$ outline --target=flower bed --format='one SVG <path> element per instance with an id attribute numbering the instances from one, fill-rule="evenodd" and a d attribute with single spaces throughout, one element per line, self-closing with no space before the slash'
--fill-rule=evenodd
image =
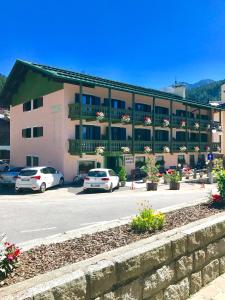
<path id="1" fill-rule="evenodd" d="M 22 253 L 20 257 L 20 266 L 14 270 L 10 276 L 0 283 L 3 286 L 10 285 L 33 277 L 62 267 L 63 266 L 87 259 L 96 255 L 134 242 L 148 237 L 158 233 L 176 228 L 223 211 L 216 208 L 201 204 L 196 206 L 185 208 L 166 214 L 166 219 L 164 227 L 159 231 L 147 231 L 143 233 L 136 233 L 129 224 L 124 225 L 100 232 L 89 235 L 85 235 L 80 238 L 78 238 L 60 243 L 39 246 L 29 251 Z"/>

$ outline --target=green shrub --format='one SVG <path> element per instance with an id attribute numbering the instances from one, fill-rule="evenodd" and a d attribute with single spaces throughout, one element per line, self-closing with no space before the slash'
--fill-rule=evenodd
<path id="1" fill-rule="evenodd" d="M 215 173 L 216 177 L 218 190 L 221 197 L 222 197 L 223 201 L 225 201 L 225 170 L 222 170 L 218 171 Z"/>
<path id="2" fill-rule="evenodd" d="M 153 183 L 157 183 L 159 180 L 158 173 L 159 175 L 159 170 L 155 163 L 154 159 L 149 157 L 149 159 L 148 157 L 145 164 L 142 168 L 141 166 L 141 170 L 143 170 L 147 175 L 147 180 Z"/>
<path id="3" fill-rule="evenodd" d="M 134 231 L 138 232 L 153 231 L 157 230 L 162 229 L 163 226 L 165 222 L 165 216 L 163 213 L 154 211 L 154 210 L 149 208 L 145 208 L 135 217 L 134 217 L 131 223 L 131 227 Z"/>
<path id="4" fill-rule="evenodd" d="M 119 178 L 120 182 L 122 182 L 127 180 L 127 173 L 125 167 L 121 167 L 119 173 Z"/>

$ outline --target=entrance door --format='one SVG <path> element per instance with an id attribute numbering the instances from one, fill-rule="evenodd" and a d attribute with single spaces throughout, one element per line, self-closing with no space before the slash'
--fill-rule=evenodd
<path id="1" fill-rule="evenodd" d="M 123 157 L 121 156 L 108 156 L 105 158 L 105 162 L 106 168 L 114 170 L 117 174 L 118 173 L 121 166 L 122 166 L 123 162 Z"/>

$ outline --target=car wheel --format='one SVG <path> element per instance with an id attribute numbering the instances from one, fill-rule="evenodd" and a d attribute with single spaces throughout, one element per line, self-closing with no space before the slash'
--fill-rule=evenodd
<path id="1" fill-rule="evenodd" d="M 42 183 L 40 187 L 40 192 L 43 193 L 46 191 L 46 184 L 44 183 Z"/>
<path id="2" fill-rule="evenodd" d="M 119 181 L 116 187 L 117 190 L 120 188 Z"/>
<path id="3" fill-rule="evenodd" d="M 61 188 L 64 184 L 64 178 L 60 178 L 59 183 L 59 185 Z"/>
<path id="4" fill-rule="evenodd" d="M 16 194 L 17 193 L 20 193 L 21 191 L 21 189 L 15 189 Z"/>
<path id="5" fill-rule="evenodd" d="M 113 192 L 113 185 L 111 184 L 109 189 L 108 192 L 111 193 Z"/>

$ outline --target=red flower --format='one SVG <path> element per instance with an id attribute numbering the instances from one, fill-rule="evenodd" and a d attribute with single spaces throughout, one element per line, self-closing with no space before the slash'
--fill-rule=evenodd
<path id="1" fill-rule="evenodd" d="M 222 201 L 223 199 L 219 194 L 216 194 L 212 195 L 212 200 L 214 203 L 218 203 Z"/>
<path id="2" fill-rule="evenodd" d="M 19 248 L 18 248 L 14 251 L 13 255 L 14 257 L 18 257 L 19 256 L 21 252 Z"/>
<path id="3" fill-rule="evenodd" d="M 14 259 L 13 255 L 12 254 L 8 254 L 10 255 L 7 255 L 7 259 L 10 261 L 13 261 Z"/>

